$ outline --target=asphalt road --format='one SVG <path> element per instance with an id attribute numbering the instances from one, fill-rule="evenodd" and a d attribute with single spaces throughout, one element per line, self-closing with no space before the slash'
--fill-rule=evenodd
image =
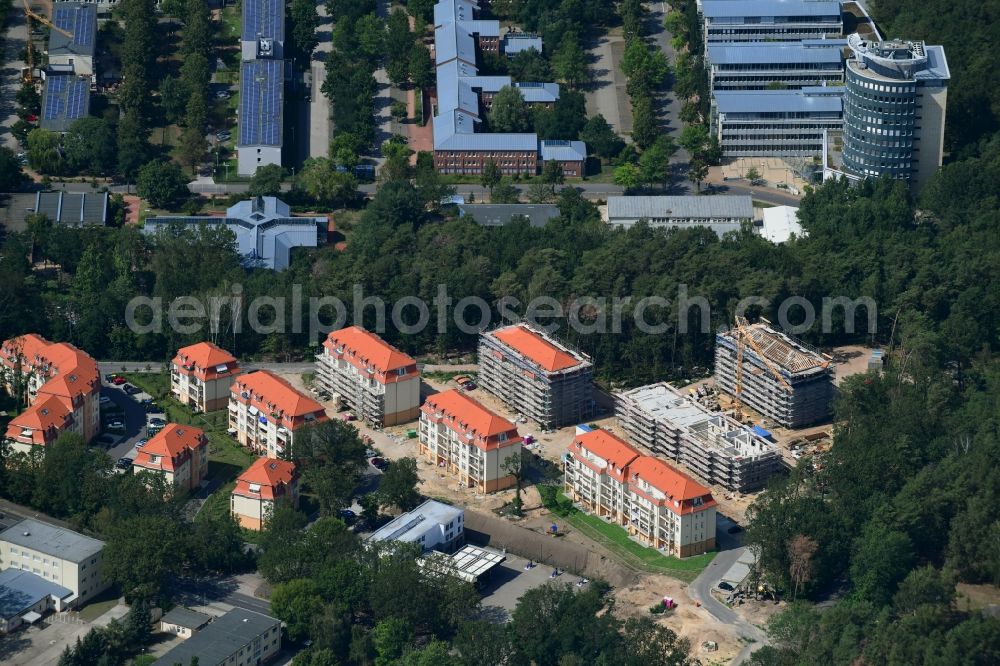
<path id="1" fill-rule="evenodd" d="M 233 581 L 226 579 L 210 579 L 180 578 L 175 580 L 172 586 L 172 591 L 176 593 L 175 600 L 184 605 L 205 605 L 215 602 L 225 603 L 236 607 L 255 612 L 270 615 L 270 605 L 268 601 L 247 595 L 237 591 L 237 586 Z"/>
<path id="2" fill-rule="evenodd" d="M 720 551 L 713 560 L 687 588 L 687 594 L 693 600 L 700 603 L 710 614 L 722 623 L 733 626 L 740 635 L 753 641 L 746 644 L 737 656 L 730 663 L 736 665 L 743 663 L 753 650 L 765 644 L 767 640 L 766 632 L 751 624 L 730 608 L 712 596 L 711 591 L 727 571 L 745 551 L 744 547 Z"/>

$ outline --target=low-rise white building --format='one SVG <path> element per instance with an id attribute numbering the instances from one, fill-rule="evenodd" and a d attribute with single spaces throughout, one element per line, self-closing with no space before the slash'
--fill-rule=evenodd
<path id="1" fill-rule="evenodd" d="M 720 235 L 730 231 L 739 231 L 743 223 L 750 223 L 753 218 L 753 206 L 751 197 L 743 195 L 720 195 L 716 196 L 608 196 L 606 222 L 615 227 L 629 228 L 644 219 L 653 228 L 686 228 L 701 226 L 710 228 Z"/>
<path id="2" fill-rule="evenodd" d="M 103 556 L 104 542 L 70 530 L 31 519 L 26 519 L 0 533 L 0 569 L 21 569 L 66 588 L 73 594 L 62 601 L 67 608 L 79 607 L 108 588 L 110 583 L 103 574 Z"/>
<path id="3" fill-rule="evenodd" d="M 400 515 L 370 535 L 367 539 L 373 543 L 394 541 L 419 544 L 425 552 L 431 550 L 443 552 L 451 552 L 464 544 L 464 509 L 432 500 L 428 500 L 411 511 Z"/>

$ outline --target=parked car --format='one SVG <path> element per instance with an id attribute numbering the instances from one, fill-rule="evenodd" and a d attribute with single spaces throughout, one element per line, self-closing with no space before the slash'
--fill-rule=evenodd
<path id="1" fill-rule="evenodd" d="M 339 516 L 347 525 L 351 525 L 355 522 L 357 518 L 356 514 L 353 510 L 349 509 L 343 509 L 339 511 Z"/>
<path id="2" fill-rule="evenodd" d="M 125 384 L 122 388 L 126 394 L 131 395 L 135 395 L 141 393 L 141 389 L 138 388 L 133 385 L 129 384 Z"/>
<path id="3" fill-rule="evenodd" d="M 720 590 L 731 591 L 735 588 L 731 584 L 725 581 L 720 581 L 717 586 Z"/>
<path id="4" fill-rule="evenodd" d="M 148 442 L 148 438 L 141 438 L 136 444 L 136 448 L 138 449 L 143 447 Z"/>
<path id="5" fill-rule="evenodd" d="M 113 401 L 107 396 L 101 396 L 99 399 L 99 403 L 101 406 L 105 406 L 112 403 Z"/>
<path id="6" fill-rule="evenodd" d="M 113 375 L 112 383 L 117 386 L 120 386 L 126 383 L 128 381 L 123 377 L 115 375 L 114 377 Z"/>
<path id="7" fill-rule="evenodd" d="M 477 386 L 472 380 L 465 382 L 461 385 L 466 391 L 470 391 L 474 390 L 478 387 Z"/>
<path id="8" fill-rule="evenodd" d="M 220 130 L 222 131 L 217 132 L 215 136 L 220 141 L 224 141 L 230 139 L 232 135 L 229 131 L 225 130 Z"/>
<path id="9" fill-rule="evenodd" d="M 119 419 L 116 419 L 111 421 L 107 424 L 107 428 L 113 430 L 120 430 L 124 429 L 125 425 L 123 421 Z"/>
<path id="10" fill-rule="evenodd" d="M 218 90 L 216 93 L 216 98 L 221 99 L 229 99 L 231 95 L 230 94 L 228 90 Z"/>
<path id="11" fill-rule="evenodd" d="M 115 379 L 117 375 L 113 374 L 114 373 L 104 374 L 104 381 L 107 383 L 112 383 L 114 379 Z"/>
<path id="12" fill-rule="evenodd" d="M 389 466 L 389 462 L 385 459 L 381 457 L 374 457 L 369 460 L 370 464 L 380 470 L 384 470 Z"/>
<path id="13" fill-rule="evenodd" d="M 144 402 L 144 408 L 147 413 L 156 413 L 160 411 L 160 407 L 154 402 L 151 400 L 148 402 Z"/>

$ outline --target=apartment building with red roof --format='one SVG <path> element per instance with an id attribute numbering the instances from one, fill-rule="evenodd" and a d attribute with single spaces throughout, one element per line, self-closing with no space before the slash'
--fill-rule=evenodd
<path id="1" fill-rule="evenodd" d="M 505 402 L 512 410 L 536 421 L 542 428 L 555 428 L 580 422 L 593 414 L 593 366 L 588 357 L 581 352 L 558 341 L 548 334 L 525 323 L 519 323 L 479 334 L 479 385 Z"/>
<path id="2" fill-rule="evenodd" d="M 521 454 L 522 440 L 514 424 L 489 409 L 460 390 L 454 389 L 429 396 L 421 408 L 419 423 L 419 452 L 428 460 L 458 478 L 462 486 L 474 488 L 479 492 L 488 493 L 509 488 L 515 484 L 515 478 L 503 468 L 507 460 Z"/>
<path id="3" fill-rule="evenodd" d="M 237 478 L 236 486 L 231 495 L 231 513 L 240 525 L 247 529 L 258 531 L 262 529 L 267 520 L 278 506 L 298 507 L 299 497 L 299 474 L 293 462 L 268 458 L 259 458 Z"/>
<path id="4" fill-rule="evenodd" d="M 242 444 L 255 453 L 274 458 L 290 453 L 296 431 L 309 424 L 326 421 L 328 417 L 322 405 L 294 388 L 288 381 L 268 371 L 258 370 L 238 376 L 231 386 L 228 409 L 230 433 Z"/>
<path id="5" fill-rule="evenodd" d="M 709 489 L 661 459 L 644 455 L 625 441 L 604 430 L 598 429 L 575 436 L 564 459 L 564 491 L 585 509 L 620 525 L 641 543 L 678 557 L 686 557 L 710 551 L 715 548 L 716 504 Z"/>
<path id="6" fill-rule="evenodd" d="M 420 379 L 415 360 L 386 342 L 377 335 L 357 326 L 351 326 L 330 333 L 324 342 L 322 351 L 316 358 L 316 381 L 340 402 L 355 413 L 359 419 L 373 425 L 390 426 L 415 420 L 419 416 L 420 400 Z"/>
<path id="7" fill-rule="evenodd" d="M 224 409 L 228 403 L 232 378 L 242 373 L 237 359 L 228 352 L 211 342 L 205 341 L 180 348 L 171 362 L 171 390 L 174 397 L 195 411 L 206 412 Z"/>
<path id="8" fill-rule="evenodd" d="M 101 384 L 97 363 L 93 358 L 69 343 L 53 343 L 35 334 L 27 334 L 4 341 L 0 346 L 0 374 L 8 394 L 21 393 L 29 407 L 11 420 L 4 436 L 14 451 L 29 452 L 33 446 L 47 446 L 61 433 L 67 431 L 76 432 L 89 442 L 100 432 L 100 410 L 99 401 Z"/>
<path id="9" fill-rule="evenodd" d="M 163 476 L 173 495 L 178 495 L 199 488 L 202 480 L 207 476 L 208 454 L 208 441 L 204 431 L 196 427 L 174 423 L 169 423 L 138 450 L 132 468 L 134 474 L 146 472 Z"/>

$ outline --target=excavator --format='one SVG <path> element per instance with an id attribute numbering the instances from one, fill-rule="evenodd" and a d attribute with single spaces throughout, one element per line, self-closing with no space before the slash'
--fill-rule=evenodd
<path id="1" fill-rule="evenodd" d="M 23 9 L 26 20 L 28 37 L 27 54 L 27 66 L 22 69 L 22 82 L 26 84 L 31 84 L 35 83 L 34 71 L 35 67 L 34 60 L 35 56 L 32 38 L 32 21 L 36 21 L 41 24 L 47 26 L 71 39 L 74 37 L 73 33 L 58 27 L 50 20 L 41 14 L 33 10 L 29 4 L 29 0 L 22 0 L 23 4 Z M 47 6 L 51 15 L 52 5 L 51 0 L 42 0 Z"/>
<path id="2" fill-rule="evenodd" d="M 762 350 L 753 338 L 750 333 L 748 320 L 744 316 L 736 315 L 734 328 L 736 345 L 735 384 L 735 396 L 734 414 L 736 419 L 742 423 L 744 417 L 742 400 L 743 378 L 743 360 L 746 343 L 750 345 L 771 373 L 783 386 L 788 391 L 792 391 L 791 387 L 774 364 L 767 358 Z"/>

